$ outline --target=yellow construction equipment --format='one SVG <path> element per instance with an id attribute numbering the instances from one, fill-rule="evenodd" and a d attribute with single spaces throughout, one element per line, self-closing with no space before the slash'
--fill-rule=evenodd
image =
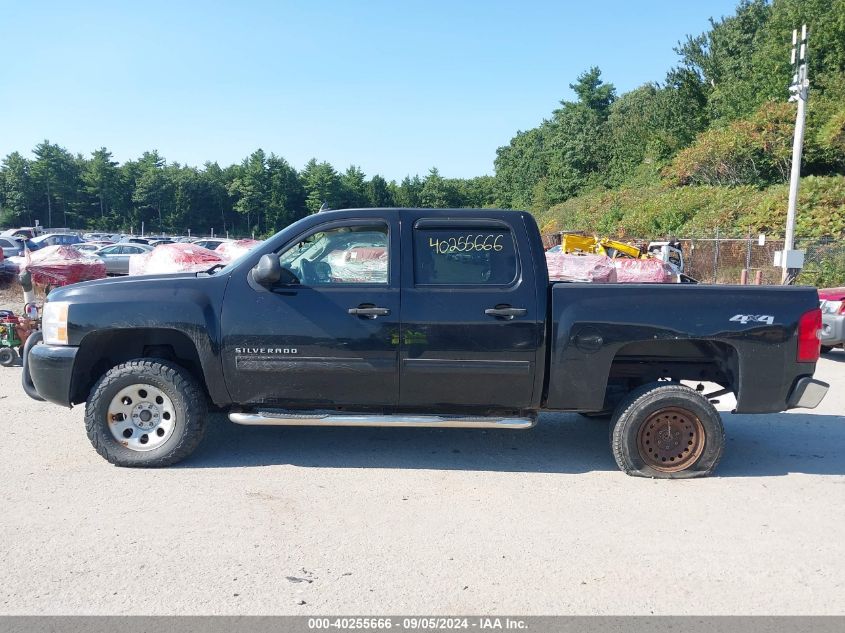
<path id="1" fill-rule="evenodd" d="M 562 235 L 561 250 L 566 253 L 575 253 L 580 252 L 584 253 L 606 255 L 612 258 L 621 255 L 633 258 L 645 258 L 650 257 L 648 253 L 633 245 L 606 238 L 600 238 L 570 233 Z"/>
<path id="2" fill-rule="evenodd" d="M 611 239 L 574 233 L 562 233 L 560 250 L 565 253 L 582 253 L 604 255 L 612 258 L 623 257 L 638 259 L 659 259 L 672 265 L 679 272 L 683 272 L 684 265 L 682 252 L 678 243 L 672 241 L 660 242 L 651 242 L 645 250 L 634 245 Z"/>

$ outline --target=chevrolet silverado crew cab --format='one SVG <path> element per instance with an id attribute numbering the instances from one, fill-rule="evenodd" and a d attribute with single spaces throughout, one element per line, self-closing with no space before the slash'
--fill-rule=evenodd
<path id="1" fill-rule="evenodd" d="M 729 392 L 735 394 L 737 413 L 768 413 L 818 405 L 829 386 L 812 378 L 820 348 L 821 317 L 816 289 L 801 287 L 741 287 L 688 284 L 620 284 L 550 283 L 538 225 L 529 213 L 503 210 L 364 209 L 321 212 L 294 223 L 229 265 L 199 273 L 144 276 L 79 283 L 52 291 L 44 305 L 42 333 L 29 337 L 24 356 L 23 387 L 31 396 L 64 406 L 86 403 L 85 426 L 93 446 L 107 461 L 120 466 L 166 466 L 188 457 L 203 437 L 208 405 L 226 411 L 231 422 L 244 425 L 392 426 L 529 429 L 546 410 L 611 416 L 611 450 L 620 468 L 628 474 L 660 478 L 698 477 L 712 472 L 724 449 L 723 424 L 711 400 Z M 718 385 L 704 394 L 704 382 Z"/>

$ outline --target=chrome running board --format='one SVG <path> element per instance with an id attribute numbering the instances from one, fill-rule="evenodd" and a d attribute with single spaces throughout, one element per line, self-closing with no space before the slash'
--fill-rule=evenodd
<path id="1" fill-rule="evenodd" d="M 229 419 L 236 424 L 245 425 L 302 426 L 363 427 L 403 427 L 470 428 L 484 429 L 489 428 L 524 429 L 533 427 L 536 422 L 536 416 L 510 418 L 457 416 L 417 415 L 391 415 L 363 414 L 359 415 L 317 412 L 311 413 L 302 413 L 282 411 L 259 411 L 250 413 L 238 412 L 229 413 Z"/>

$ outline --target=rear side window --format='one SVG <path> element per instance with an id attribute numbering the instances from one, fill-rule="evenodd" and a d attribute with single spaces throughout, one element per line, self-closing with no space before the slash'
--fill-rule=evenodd
<path id="1" fill-rule="evenodd" d="M 514 281 L 517 275 L 517 261 L 515 245 L 511 232 L 503 228 L 480 228 L 476 227 L 464 229 L 457 227 L 448 229 L 436 228 L 414 228 L 415 283 L 421 285 L 508 285 Z"/>

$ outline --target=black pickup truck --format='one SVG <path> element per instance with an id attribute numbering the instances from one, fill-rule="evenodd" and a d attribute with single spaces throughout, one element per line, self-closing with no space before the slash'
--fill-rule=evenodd
<path id="1" fill-rule="evenodd" d="M 722 421 L 711 400 L 729 392 L 736 394 L 736 413 L 765 413 L 818 405 L 829 386 L 812 378 L 819 352 L 821 319 L 816 289 L 801 287 L 742 287 L 677 284 L 631 284 L 549 283 L 541 236 L 530 213 L 499 210 L 361 209 L 318 213 L 293 224 L 228 266 L 201 273 L 133 277 L 81 283 L 52 291 L 44 307 L 42 332 L 28 340 L 24 355 L 23 387 L 31 396 L 65 406 L 86 402 L 85 425 L 93 446 L 107 460 L 120 466 L 166 466 L 188 457 L 203 437 L 208 405 L 227 411 L 231 422 L 248 425 L 403 426 L 523 429 L 533 427 L 541 410 L 556 410 L 611 417 L 611 449 L 620 468 L 628 474 L 662 478 L 700 477 L 713 471 L 725 447 Z M 705 394 L 704 382 L 719 385 Z"/>

